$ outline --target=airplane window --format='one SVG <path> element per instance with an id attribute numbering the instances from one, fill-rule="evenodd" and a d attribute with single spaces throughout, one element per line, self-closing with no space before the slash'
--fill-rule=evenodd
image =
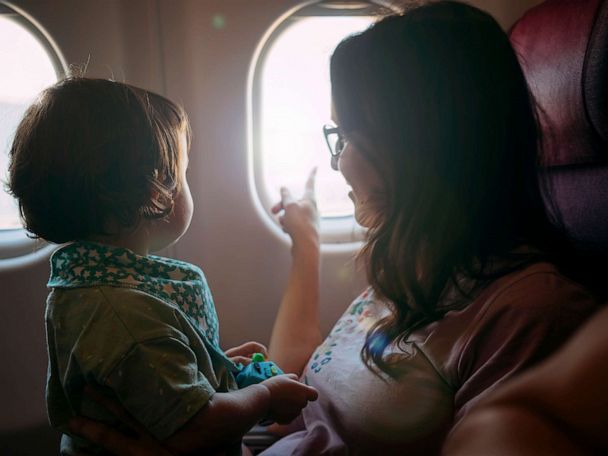
<path id="1" fill-rule="evenodd" d="M 354 240 L 340 236 L 340 232 L 349 236 L 357 229 L 353 216 L 353 205 L 347 195 L 349 190 L 341 174 L 331 169 L 329 153 L 321 129 L 331 119 L 331 106 L 329 62 L 332 51 L 343 38 L 365 29 L 376 20 L 369 7 L 378 6 L 368 2 L 322 2 L 311 7 L 306 7 L 282 19 L 262 44 L 254 64 L 251 85 L 251 143 L 253 154 L 253 173 L 258 195 L 265 209 L 278 199 L 280 187 L 284 185 L 296 195 L 301 195 L 308 172 L 314 167 L 318 167 L 316 184 L 318 206 L 321 214 L 321 229 L 329 227 L 336 235 L 329 242 L 341 242 Z M 350 4 L 355 8 L 344 8 Z"/>
<path id="2" fill-rule="evenodd" d="M 50 85 L 54 84 L 62 75 L 65 67 L 61 58 L 54 45 L 43 31 L 32 20 L 12 6 L 0 2 L 0 79 L 0 247 L 1 245 L 0 258 L 10 258 L 31 252 L 32 245 L 21 225 L 16 202 L 5 190 L 8 167 L 8 154 L 16 128 L 28 106 L 32 103 L 39 92 Z"/>

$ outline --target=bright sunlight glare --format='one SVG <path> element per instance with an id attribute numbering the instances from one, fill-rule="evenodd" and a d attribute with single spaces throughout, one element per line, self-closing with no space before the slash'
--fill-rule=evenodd
<path id="1" fill-rule="evenodd" d="M 348 197 L 348 188 L 341 174 L 331 169 L 329 152 L 322 133 L 322 126 L 331 119 L 331 104 L 329 62 L 332 51 L 342 39 L 353 33 L 363 31 L 373 22 L 374 18 L 358 16 L 342 17 L 329 16 L 299 18 L 285 29 L 273 42 L 267 54 L 261 73 L 261 154 L 263 179 L 265 190 L 272 200 L 278 198 L 280 186 L 286 186 L 297 195 L 301 195 L 306 178 L 313 167 L 318 167 L 316 186 L 318 206 L 322 217 L 338 217 L 352 215 L 353 211 L 352 203 Z"/>
<path id="2" fill-rule="evenodd" d="M 43 89 L 57 81 L 57 76 L 51 59 L 44 47 L 26 28 L 10 18 L 5 16 L 0 16 L 0 65 L 1 69 L 0 78 L 0 182 L 7 182 L 8 154 L 16 128 L 26 109 Z M 0 230 L 17 229 L 21 227 L 15 200 L 3 190 L 0 190 Z"/>

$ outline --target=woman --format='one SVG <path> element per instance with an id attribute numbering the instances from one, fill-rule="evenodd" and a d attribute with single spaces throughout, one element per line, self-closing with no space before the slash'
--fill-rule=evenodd
<path id="1" fill-rule="evenodd" d="M 318 317 L 319 285 L 319 245 L 312 182 L 304 199 L 296 202 L 285 189 L 273 212 L 284 211 L 280 221 L 293 242 L 293 268 L 271 338 L 270 357 L 286 371 L 301 374 L 305 382 L 319 389 L 319 401 L 308 406 L 293 424 L 276 430 L 285 436 L 263 454 L 437 454 L 449 429 L 497 386 L 551 353 L 595 310 L 594 297 L 564 275 L 559 266 L 567 263 L 563 240 L 553 228 L 545 212 L 536 171 L 538 137 L 534 111 L 523 74 L 505 33 L 489 15 L 469 5 L 442 1 L 410 9 L 402 15 L 385 18 L 362 33 L 345 39 L 336 49 L 330 63 L 335 128 L 325 128 L 327 136 L 339 135 L 331 148 L 332 162 L 351 184 L 356 220 L 369 230 L 360 258 L 366 267 L 370 288 L 354 301 L 322 343 Z"/>
<path id="2" fill-rule="evenodd" d="M 468 5 L 441 1 L 413 9 L 400 16 L 389 17 L 339 44 L 330 61 L 334 118 L 340 138 L 331 154 L 352 189 L 356 219 L 370 231 L 361 255 L 371 287 L 352 304 L 320 347 L 316 307 L 318 251 L 309 203 L 295 204 L 285 195 L 275 210 L 284 209 L 283 226 L 293 239 L 294 274 L 276 322 L 270 346 L 270 357 L 290 372 L 302 373 L 305 381 L 319 390 L 320 400 L 304 409 L 301 422 L 289 427 L 290 434 L 269 450 L 268 454 L 335 454 L 355 447 L 360 453 L 437 453 L 446 431 L 496 386 L 552 352 L 594 309 L 592 297 L 560 273 L 555 265 L 563 241 L 555 234 L 544 210 L 536 170 L 538 136 L 534 112 L 522 71 L 505 33 L 490 16 Z"/>

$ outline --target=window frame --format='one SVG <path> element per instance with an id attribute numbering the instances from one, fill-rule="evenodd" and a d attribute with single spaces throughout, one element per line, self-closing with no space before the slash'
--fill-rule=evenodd
<path id="1" fill-rule="evenodd" d="M 21 228 L 13 229 L 0 229 L 0 271 L 25 266 L 47 257 L 56 246 L 39 239 L 35 239 L 29 236 L 26 230 Z M 57 44 L 43 26 L 24 10 L 7 1 L 0 0 L 0 15 L 9 17 L 28 31 L 45 50 L 53 66 L 58 80 L 63 79 L 68 72 L 67 63 Z"/>
<path id="2" fill-rule="evenodd" d="M 288 10 L 274 21 L 259 41 L 249 67 L 247 86 L 247 122 L 248 170 L 249 192 L 254 206 L 262 221 L 274 234 L 287 241 L 288 237 L 282 230 L 276 219 L 270 212 L 270 207 L 279 197 L 274 198 L 266 194 L 265 184 L 263 181 L 261 145 L 262 137 L 261 132 L 261 74 L 268 52 L 277 38 L 299 18 L 326 16 L 369 16 L 371 11 L 380 10 L 397 12 L 394 5 L 382 0 L 372 0 L 345 2 L 322 0 L 310 0 L 301 3 Z M 365 229 L 356 223 L 353 215 L 333 217 L 320 217 L 320 240 L 323 248 L 333 250 L 351 250 L 359 248 L 364 238 Z M 319 135 L 321 135 L 322 125 L 319 125 Z"/>

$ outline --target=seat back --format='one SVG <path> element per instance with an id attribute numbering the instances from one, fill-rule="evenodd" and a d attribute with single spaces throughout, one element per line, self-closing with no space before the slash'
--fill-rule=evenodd
<path id="1" fill-rule="evenodd" d="M 548 0 L 527 12 L 511 29 L 510 37 L 521 63 L 532 94 L 539 108 L 539 120 L 543 141 L 543 177 L 549 180 L 552 204 L 549 211 L 556 211 L 567 233 L 582 250 L 608 255 L 608 0 Z"/>

